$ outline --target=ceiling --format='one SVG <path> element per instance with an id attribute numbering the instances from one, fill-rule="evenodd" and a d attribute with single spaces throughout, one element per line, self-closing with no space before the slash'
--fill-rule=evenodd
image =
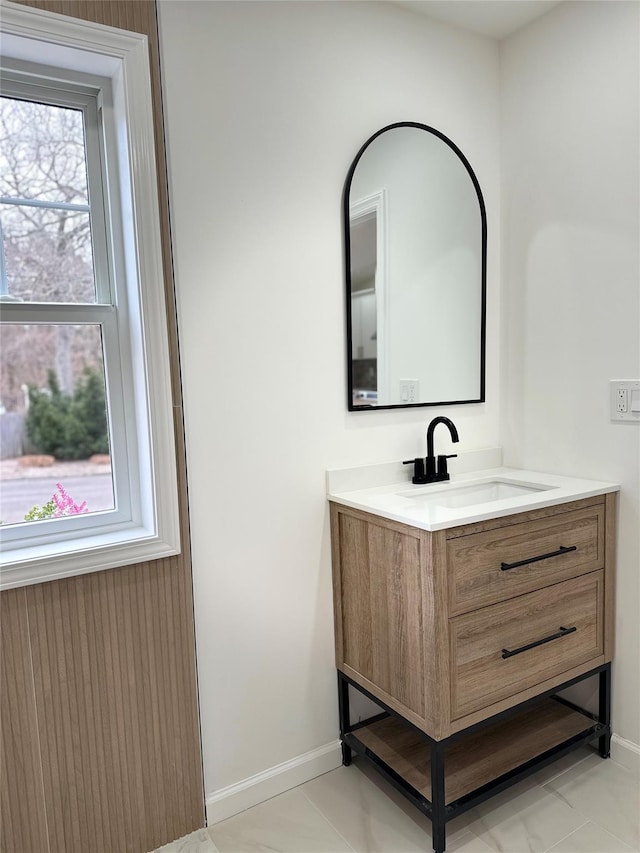
<path id="1" fill-rule="evenodd" d="M 393 0 L 396 4 L 418 14 L 426 15 L 439 20 L 472 30 L 483 35 L 498 39 L 503 38 L 558 5 L 563 0 Z"/>

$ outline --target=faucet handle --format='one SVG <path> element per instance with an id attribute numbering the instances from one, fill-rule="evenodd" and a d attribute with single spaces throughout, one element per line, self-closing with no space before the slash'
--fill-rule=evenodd
<path id="1" fill-rule="evenodd" d="M 403 464 L 414 464 L 414 471 L 412 481 L 415 484 L 425 484 L 427 481 L 425 474 L 424 459 L 422 458 L 418 457 L 414 459 L 404 461 Z"/>
<path id="2" fill-rule="evenodd" d="M 450 454 L 446 455 L 438 455 L 437 460 L 437 480 L 446 480 L 450 479 L 447 467 L 447 459 L 457 457 L 457 454 Z"/>

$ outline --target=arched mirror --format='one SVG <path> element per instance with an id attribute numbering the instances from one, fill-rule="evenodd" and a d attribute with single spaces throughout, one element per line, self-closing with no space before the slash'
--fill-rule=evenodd
<path id="1" fill-rule="evenodd" d="M 350 168 L 345 185 L 344 203 L 347 309 L 348 407 L 353 410 L 484 402 L 485 396 L 486 256 L 486 212 L 480 186 L 468 160 L 451 140 L 435 129 L 419 123 L 403 122 L 384 127 L 364 143 Z"/>

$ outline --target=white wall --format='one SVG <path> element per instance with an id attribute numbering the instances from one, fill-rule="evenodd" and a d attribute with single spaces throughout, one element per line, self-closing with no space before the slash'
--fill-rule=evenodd
<path id="1" fill-rule="evenodd" d="M 502 438 L 511 464 L 621 482 L 617 659 L 614 692 L 614 730 L 640 743 L 638 661 L 640 430 L 608 422 L 608 380 L 640 375 L 638 269 L 638 7 L 636 3 L 574 2 L 563 4 L 502 44 L 499 81 L 497 44 L 377 2 L 198 2 L 163 0 L 159 3 L 177 288 L 184 385 L 206 795 L 331 741 L 337 736 L 329 543 L 323 472 L 325 468 L 410 457 L 424 452 L 424 427 L 437 410 L 346 413 L 341 195 L 346 172 L 360 145 L 373 131 L 396 120 L 418 120 L 438 128 L 456 142 L 470 159 L 486 198 L 489 234 L 487 404 L 445 409 L 458 424 L 462 448 L 489 446 Z M 502 88 L 504 252 L 503 300 L 500 292 L 500 79 Z M 499 373 L 500 329 L 505 356 Z"/>
<path id="2" fill-rule="evenodd" d="M 637 425 L 609 422 L 609 379 L 640 379 L 639 154 L 639 60 L 640 6 L 637 2 L 565 2 L 501 44 L 504 249 L 503 278 L 505 351 L 503 389 L 505 462 L 518 466 L 618 482 L 623 486 L 620 497 L 616 660 L 614 668 L 614 732 L 640 744 L 640 430 Z"/>
<path id="3" fill-rule="evenodd" d="M 462 449 L 495 445 L 499 428 L 498 336 L 499 292 L 498 50 L 495 43 L 377 2 L 197 2 L 162 0 L 159 6 L 175 262 L 185 402 L 199 672 L 206 795 L 337 738 L 337 726 L 328 519 L 323 472 L 329 467 L 408 458 L 425 452 L 425 427 L 437 409 L 347 413 L 341 201 L 347 170 L 360 145 L 378 128 L 398 120 L 416 120 L 438 128 L 459 145 L 473 165 L 486 199 L 489 232 L 487 404 L 446 408 L 458 425 Z"/>

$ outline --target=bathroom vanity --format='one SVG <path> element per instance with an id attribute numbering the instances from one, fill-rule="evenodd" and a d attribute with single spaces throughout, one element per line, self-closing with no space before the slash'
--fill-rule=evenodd
<path id="1" fill-rule="evenodd" d="M 338 672 L 341 736 L 344 764 L 350 764 L 352 749 L 366 758 L 432 821 L 434 851 L 445 851 L 445 822 L 582 744 L 596 741 L 601 756 L 608 757 L 610 740 L 610 664 L 613 652 L 616 485 L 499 469 L 456 477 L 450 484 L 421 487 L 406 483 L 345 489 L 330 482 L 336 661 Z M 594 715 L 557 696 L 559 691 L 593 675 L 598 675 L 598 710 Z M 358 723 L 352 722 L 349 711 L 349 688 L 362 692 L 380 706 L 380 713 Z"/>

